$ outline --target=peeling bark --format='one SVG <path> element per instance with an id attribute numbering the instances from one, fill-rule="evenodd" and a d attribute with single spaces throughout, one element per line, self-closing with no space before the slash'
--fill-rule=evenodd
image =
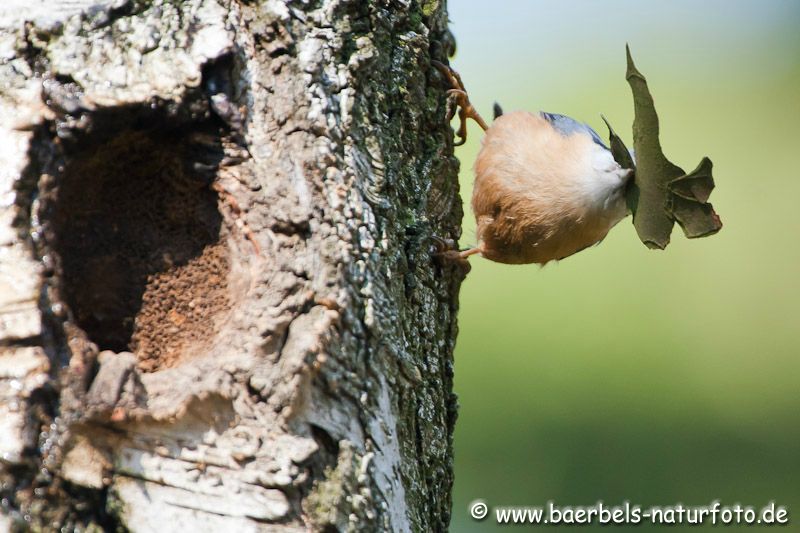
<path id="1" fill-rule="evenodd" d="M 0 430 L 0 529 L 168 531 L 443 531 L 449 523 L 455 397 L 452 392 L 452 354 L 456 333 L 457 295 L 463 272 L 431 256 L 431 236 L 458 239 L 462 212 L 442 81 L 429 60 L 445 60 L 452 47 L 443 2 L 337 0 L 252 2 L 225 0 L 67 0 L 0 7 Z"/>

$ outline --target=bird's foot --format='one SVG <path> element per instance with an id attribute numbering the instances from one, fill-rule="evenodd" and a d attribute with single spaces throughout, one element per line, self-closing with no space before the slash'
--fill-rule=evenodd
<path id="1" fill-rule="evenodd" d="M 469 258 L 470 256 L 482 253 L 483 251 L 481 247 L 477 246 L 468 249 L 464 249 L 459 251 L 458 252 L 460 258 L 465 260 Z"/>
<path id="2" fill-rule="evenodd" d="M 457 249 L 455 243 L 452 239 L 446 239 L 436 236 L 432 236 L 431 239 L 433 241 L 432 252 L 433 256 L 444 263 L 454 263 L 468 272 L 471 268 L 468 259 L 471 255 L 481 253 L 481 248 L 477 247 L 461 250 Z"/>
<path id="3" fill-rule="evenodd" d="M 488 125 L 486 123 L 471 103 L 466 90 L 459 74 L 451 68 L 436 60 L 432 60 L 431 64 L 437 68 L 445 77 L 448 81 L 451 87 L 447 92 L 449 98 L 448 103 L 448 119 L 452 119 L 455 115 L 456 109 L 458 109 L 459 121 L 459 127 L 456 133 L 459 139 L 455 144 L 457 146 L 462 145 L 466 142 L 467 132 L 466 121 L 470 118 L 476 121 L 484 131 L 488 129 Z M 454 108 L 451 102 L 455 103 Z"/>

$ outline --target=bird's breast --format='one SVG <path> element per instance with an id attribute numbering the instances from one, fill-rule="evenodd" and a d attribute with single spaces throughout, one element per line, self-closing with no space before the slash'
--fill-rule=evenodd
<path id="1" fill-rule="evenodd" d="M 472 203 L 477 222 L 478 238 L 485 257 L 496 261 L 510 263 L 544 263 L 571 255 L 602 240 L 608 232 L 626 213 L 623 195 L 625 173 L 613 160 L 608 150 L 594 142 L 589 135 L 578 133 L 566 136 L 557 131 L 541 116 L 525 112 L 513 112 L 500 116 L 487 131 L 475 165 L 475 179 Z"/>

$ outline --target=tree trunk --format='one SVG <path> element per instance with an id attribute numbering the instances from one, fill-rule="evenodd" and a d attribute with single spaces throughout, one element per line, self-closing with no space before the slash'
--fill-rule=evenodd
<path id="1" fill-rule="evenodd" d="M 442 531 L 449 523 L 452 479 L 452 434 L 457 409 L 451 381 L 458 291 L 463 272 L 431 255 L 431 236 L 457 239 L 462 215 L 443 82 L 429 60 L 445 61 L 452 48 L 443 0 L 238 0 L 63 0 L 59 2 L 8 0 L 0 10 L 0 435 L 0 530 L 265 531 Z"/>

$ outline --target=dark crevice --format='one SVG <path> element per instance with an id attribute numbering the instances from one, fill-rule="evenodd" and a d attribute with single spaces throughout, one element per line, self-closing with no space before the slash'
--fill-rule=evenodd
<path id="1" fill-rule="evenodd" d="M 315 424 L 307 424 L 312 437 L 318 446 L 318 450 L 302 465 L 308 469 L 308 475 L 305 482 L 287 494 L 293 507 L 299 515 L 304 513 L 303 508 L 304 504 L 318 482 L 326 480 L 337 467 L 340 449 L 339 442 L 325 429 Z M 338 532 L 339 530 L 334 524 L 315 524 L 315 530 Z"/>
<path id="2" fill-rule="evenodd" d="M 5 347 L 22 347 L 41 346 L 42 342 L 42 336 L 38 335 L 28 337 L 20 338 L 6 338 L 0 339 L 0 348 Z"/>
<path id="3" fill-rule="evenodd" d="M 324 452 L 328 457 L 333 458 L 333 465 L 339 453 L 339 444 L 326 429 L 314 424 L 310 424 L 310 430 L 314 439 L 320 447 L 320 450 Z"/>

